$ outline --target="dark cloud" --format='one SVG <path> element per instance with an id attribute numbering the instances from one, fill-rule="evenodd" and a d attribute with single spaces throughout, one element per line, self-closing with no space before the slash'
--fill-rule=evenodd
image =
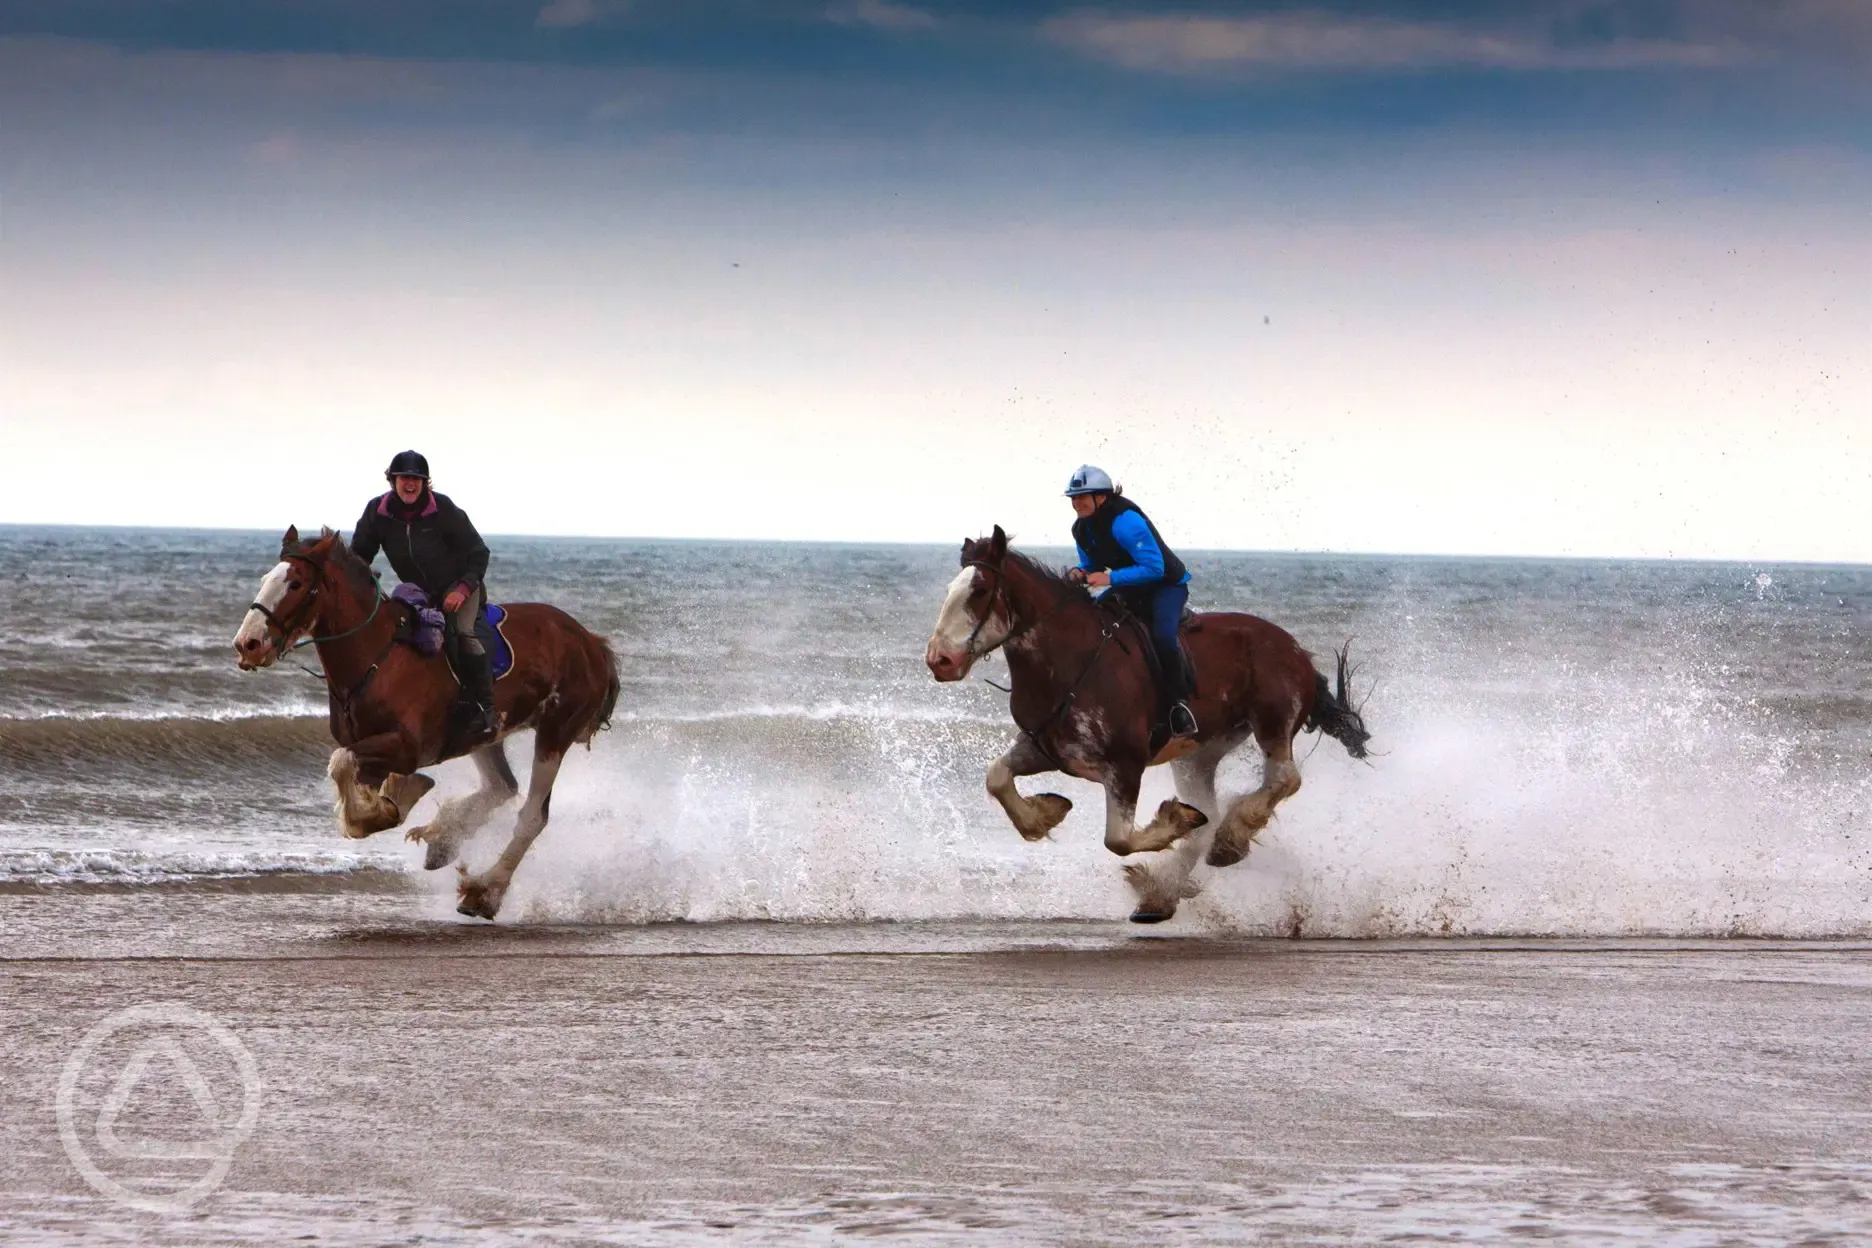
<path id="1" fill-rule="evenodd" d="M 1234 64 L 1314 69 L 1406 69 L 1454 66 L 1514 70 L 1719 66 L 1741 60 L 1863 58 L 1872 48 L 1872 5 L 1856 0 L 1535 0 L 1510 5 L 1481 0 L 1299 0 L 1189 0 L 1183 3 L 1090 4 L 1071 0 L 397 0 L 269 0 L 0 0 L 0 34 L 65 36 L 126 46 L 197 50 L 327 52 L 391 57 L 635 63 L 661 59 L 738 65 L 765 55 L 774 61 L 827 59 L 856 37 L 912 31 L 960 31 L 1009 44 L 1059 42 L 1119 65 L 1163 69 Z M 980 54 L 980 44 L 964 40 L 951 53 Z"/>
<path id="2" fill-rule="evenodd" d="M 462 86 L 406 109 L 418 120 L 520 125 L 557 139 L 655 126 L 678 131 L 893 131 L 908 138 L 975 127 L 1036 136 L 1068 132 L 1171 137 L 1301 131 L 1399 132 L 1441 128 L 1592 133 L 1661 127 L 1737 140 L 1869 146 L 1866 61 L 1872 54 L 1872 5 L 1860 0 L 1534 0 L 1508 5 L 1480 0 L 1189 1 L 1172 5 L 1074 0 L 397 0 L 0 0 L 0 37 L 56 37 L 131 53 L 320 57 L 403 66 L 484 65 L 485 88 Z M 501 77 L 503 70 L 565 72 L 564 85 Z M 336 98 L 331 107 L 368 117 L 367 103 Z"/>
<path id="3" fill-rule="evenodd" d="M 1588 40 L 1562 38 L 1550 27 L 1530 23 L 1478 26 L 1311 10 L 1245 15 L 1144 13 L 1085 10 L 1050 19 L 1041 27 L 1048 38 L 1093 58 L 1128 68 L 1176 73 L 1217 74 L 1248 71 L 1353 71 L 1392 72 L 1449 69 L 1530 71 L 1591 69 L 1716 68 L 1746 63 L 1755 53 L 1733 37 L 1710 40 L 1617 37 Z"/>

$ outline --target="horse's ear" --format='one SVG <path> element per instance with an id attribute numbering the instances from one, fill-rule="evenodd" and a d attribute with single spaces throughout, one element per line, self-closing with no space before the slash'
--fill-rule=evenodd
<path id="1" fill-rule="evenodd" d="M 1008 544 L 1008 538 L 1001 526 L 997 524 L 993 530 L 990 541 L 990 554 L 993 561 L 998 562 L 1005 556 Z"/>
<path id="2" fill-rule="evenodd" d="M 336 536 L 336 531 L 327 526 L 321 526 L 320 541 L 326 540 Z"/>
<path id="3" fill-rule="evenodd" d="M 282 556 L 298 548 L 300 540 L 296 525 L 289 527 L 283 536 L 281 544 L 281 550 Z"/>

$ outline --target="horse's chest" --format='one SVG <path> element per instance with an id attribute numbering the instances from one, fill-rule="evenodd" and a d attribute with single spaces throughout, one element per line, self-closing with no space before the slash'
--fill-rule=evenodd
<path id="1" fill-rule="evenodd" d="M 1103 715 L 1087 708 L 1070 707 L 1054 717 L 1050 724 L 1023 724 L 1061 766 L 1061 770 L 1082 779 L 1098 780 L 1103 773 L 1103 765 L 1107 752 L 1109 731 Z"/>

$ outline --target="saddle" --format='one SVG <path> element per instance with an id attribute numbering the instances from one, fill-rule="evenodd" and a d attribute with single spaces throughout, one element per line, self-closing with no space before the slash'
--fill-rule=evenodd
<path id="1" fill-rule="evenodd" d="M 1162 665 L 1148 622 L 1140 616 L 1117 594 L 1107 593 L 1096 599 L 1101 612 L 1120 626 L 1114 638 L 1127 653 L 1132 649 L 1126 640 L 1134 641 L 1143 656 L 1155 694 L 1156 705 L 1151 736 L 1151 749 L 1154 754 L 1171 738 L 1168 723 L 1170 709 Z M 1188 677 L 1187 686 L 1191 697 L 1198 691 L 1198 677 L 1186 643 L 1184 649 Z M 1197 614 L 1185 604 L 1179 624 L 1179 637 L 1185 639 Z"/>
<path id="2" fill-rule="evenodd" d="M 406 583 L 397 586 L 390 598 L 403 608 L 404 618 L 398 629 L 397 642 L 411 646 L 427 658 L 443 653 L 446 622 L 444 613 L 432 605 L 426 593 L 417 586 Z M 502 628 L 506 618 L 506 608 L 498 604 L 485 604 L 476 622 L 476 634 L 489 658 L 491 675 L 496 681 L 509 673 L 514 665 L 514 651 Z"/>
<path id="3" fill-rule="evenodd" d="M 1097 602 L 1103 614 L 1120 625 L 1118 636 L 1122 648 L 1129 652 L 1130 646 L 1125 644 L 1126 635 L 1137 644 L 1144 656 L 1153 681 L 1160 684 L 1162 677 L 1161 664 L 1148 622 L 1132 610 L 1120 599 L 1110 593 L 1100 596 Z M 1182 613 L 1179 626 L 1179 637 L 1186 637 L 1197 613 L 1186 605 Z M 1193 662 L 1190 662 L 1190 687 L 1193 694 L 1196 688 L 1196 679 Z"/>

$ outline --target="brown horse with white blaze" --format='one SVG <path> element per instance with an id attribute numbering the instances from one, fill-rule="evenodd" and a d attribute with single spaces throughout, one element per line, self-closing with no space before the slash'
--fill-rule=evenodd
<path id="1" fill-rule="evenodd" d="M 1291 746 L 1299 731 L 1319 729 L 1340 741 L 1354 758 L 1364 758 L 1369 734 L 1347 695 L 1347 659 L 1340 650 L 1335 691 L 1290 633 L 1263 619 L 1233 612 L 1192 616 L 1182 636 L 1197 679 L 1190 705 L 1202 730 L 1196 737 L 1164 740 L 1157 731 L 1158 708 L 1148 635 L 1064 576 L 1009 548 L 1006 533 L 997 525 L 991 537 L 963 542 L 960 573 L 951 583 L 926 652 L 926 664 L 937 681 L 962 680 L 979 658 L 1005 648 L 1011 680 L 1011 710 L 1022 735 L 989 769 L 986 786 L 1025 839 L 1043 839 L 1064 819 L 1072 804 L 1059 794 L 1020 795 L 1015 778 L 1057 770 L 1100 783 L 1107 793 L 1105 846 L 1119 855 L 1173 853 L 1128 864 L 1125 873 L 1139 899 L 1133 921 L 1161 922 L 1198 891 L 1189 880 L 1199 858 L 1218 868 L 1241 861 L 1279 803 L 1301 788 Z M 1215 791 L 1215 773 L 1224 758 L 1252 738 L 1265 758 L 1261 786 L 1221 811 Z M 1145 768 L 1170 763 L 1179 797 L 1165 801 L 1145 828 L 1134 823 Z"/>
<path id="2" fill-rule="evenodd" d="M 545 604 L 509 604 L 502 630 L 514 650 L 514 667 L 494 684 L 499 734 L 463 748 L 449 737 L 459 685 L 446 660 L 398 643 L 408 636 L 409 618 L 402 606 L 383 595 L 369 567 L 331 529 L 307 543 L 291 527 L 284 536 L 278 565 L 265 576 L 233 642 L 243 671 L 269 667 L 297 644 L 315 644 L 330 691 L 330 728 L 338 747 L 329 761 L 343 833 L 356 839 L 398 826 L 435 783 L 419 769 L 465 753 L 474 760 L 482 782 L 476 793 L 443 802 L 433 822 L 407 832 L 408 839 L 427 843 L 426 867 L 434 871 L 456 859 L 463 843 L 520 790 L 501 745 L 505 735 L 528 728 L 535 730 L 534 756 L 527 793 L 510 843 L 489 870 L 475 875 L 459 864 L 459 911 L 472 916 L 494 919 L 515 870 L 549 818 L 552 788 L 564 755 L 607 725 L 620 689 L 615 657 L 608 644 L 564 612 Z"/>

